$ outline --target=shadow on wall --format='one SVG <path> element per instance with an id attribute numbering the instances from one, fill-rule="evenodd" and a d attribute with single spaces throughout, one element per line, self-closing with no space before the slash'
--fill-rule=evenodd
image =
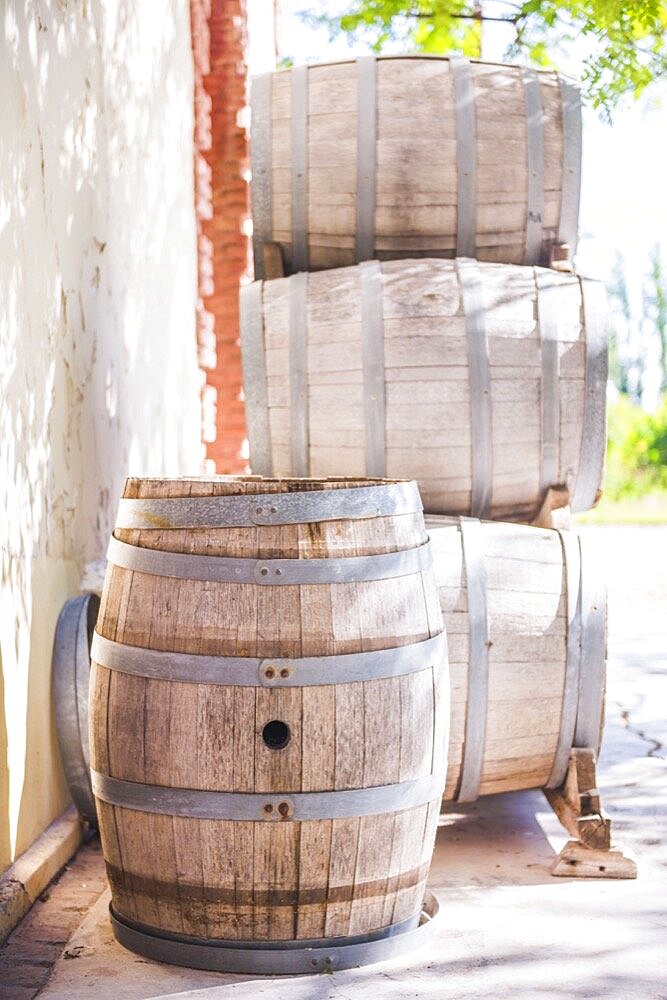
<path id="1" fill-rule="evenodd" d="M 37 9 L 18 2 L 5 4 L 0 32 L 0 84 L 4 97 L 0 136 L 0 170 L 6 183 L 0 199 L 0 300 L 2 307 L 0 446 L 0 515 L 2 539 L 2 607 L 0 625 L 7 745 L 0 744 L 0 870 L 30 844 L 67 803 L 55 741 L 50 694 L 50 658 L 55 621 L 65 599 L 75 593 L 85 564 L 103 557 L 125 475 L 197 473 L 200 463 L 199 377 L 195 344 L 196 250 L 192 176 L 193 82 L 187 5 L 170 0 L 156 19 L 148 7 L 123 0 L 116 5 L 66 5 L 44 2 Z"/>

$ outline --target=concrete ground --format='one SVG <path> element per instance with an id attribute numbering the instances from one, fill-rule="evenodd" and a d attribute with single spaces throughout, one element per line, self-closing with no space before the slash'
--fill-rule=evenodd
<path id="1" fill-rule="evenodd" d="M 212 974 L 155 964 L 123 950 L 112 938 L 107 915 L 108 895 L 105 891 L 74 932 L 40 996 L 41 1000 L 140 1000 L 187 997 L 198 1000 L 283 1000 L 351 1000 L 355 998 L 466 1000 L 470 998 L 612 998 L 651 1000 L 667 997 L 667 864 L 664 847 L 667 824 L 667 690 L 667 527 L 589 527 L 585 533 L 596 543 L 609 585 L 609 673 L 606 732 L 599 770 L 599 786 L 619 844 L 634 851 L 640 868 L 636 881 L 556 879 L 548 873 L 555 854 L 568 839 L 539 791 L 490 797 L 442 817 L 430 883 L 441 904 L 438 930 L 430 946 L 405 958 L 367 968 L 314 977 L 269 979 Z"/>

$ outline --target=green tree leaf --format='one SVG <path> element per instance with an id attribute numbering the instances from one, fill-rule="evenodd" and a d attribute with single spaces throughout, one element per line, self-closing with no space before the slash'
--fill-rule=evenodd
<path id="1" fill-rule="evenodd" d="M 476 58 L 481 56 L 482 25 L 486 21 L 503 21 L 511 27 L 514 37 L 506 53 L 508 58 L 527 60 L 539 66 L 558 66 L 558 54 L 579 37 L 585 37 L 591 50 L 583 59 L 582 84 L 584 97 L 607 117 L 626 94 L 638 98 L 652 81 L 667 75 L 667 53 L 665 49 L 665 33 L 667 29 L 667 0 L 546 0 L 507 1 L 505 14 L 488 15 L 481 0 L 415 0 L 411 3 L 403 0 L 352 0 L 351 7 L 341 15 L 332 16 L 323 2 L 321 11 L 306 11 L 302 16 L 313 23 L 327 26 L 333 35 L 346 34 L 354 41 L 365 40 L 379 53 L 389 44 L 401 43 L 406 50 L 442 54 L 457 51 Z"/>

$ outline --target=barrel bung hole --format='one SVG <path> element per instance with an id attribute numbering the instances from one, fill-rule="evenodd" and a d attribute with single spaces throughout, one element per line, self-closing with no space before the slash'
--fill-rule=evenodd
<path id="1" fill-rule="evenodd" d="M 265 725 L 262 731 L 262 736 L 265 744 L 269 749 L 278 750 L 285 748 L 288 744 L 291 737 L 291 733 L 288 725 L 280 720 L 272 720 Z"/>

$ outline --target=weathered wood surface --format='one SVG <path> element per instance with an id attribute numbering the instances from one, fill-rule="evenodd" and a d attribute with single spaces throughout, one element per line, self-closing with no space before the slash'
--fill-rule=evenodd
<path id="1" fill-rule="evenodd" d="M 559 853 L 551 869 L 553 876 L 576 878 L 589 878 L 624 879 L 637 877 L 637 865 L 633 854 L 612 841 L 612 822 L 602 809 L 596 774 L 597 751 L 589 747 L 572 748 L 567 774 L 561 786 L 551 789 L 544 788 L 545 796 L 562 825 L 576 839 L 568 841 Z"/>
<path id="2" fill-rule="evenodd" d="M 126 674 L 93 663 L 91 715 L 92 767 L 99 772 L 134 782 L 217 791 L 281 793 L 357 789 L 444 772 L 448 710 L 446 671 L 433 667 L 405 676 L 336 685 L 272 688 L 171 682 Z M 363 934 L 407 918 L 420 910 L 441 800 L 439 794 L 429 805 L 361 818 L 273 822 L 203 820 L 142 812 L 98 801 L 101 837 L 116 909 L 120 915 L 162 930 L 211 939 L 304 939 Z M 159 650 L 228 656 L 293 657 L 328 655 L 395 647 L 427 639 L 443 630 L 433 573 L 425 571 L 394 579 L 343 584 L 271 586 L 165 578 L 109 565 L 97 631 L 109 640 Z M 264 559 L 334 558 L 390 552 L 421 546 L 426 537 L 421 513 L 359 520 L 238 528 L 116 530 L 116 537 L 133 545 L 160 550 Z M 215 478 L 176 480 L 128 479 L 125 497 L 202 497 L 358 486 L 360 481 L 295 483 Z M 292 732 L 288 746 L 278 751 L 266 748 L 261 729 L 273 719 L 285 720 Z"/>
<path id="3" fill-rule="evenodd" d="M 471 314 L 462 294 L 461 262 L 408 260 L 309 274 L 305 293 L 294 277 L 254 284 L 241 291 L 246 307 L 242 329 L 245 381 L 252 470 L 262 474 L 293 475 L 295 431 L 302 461 L 314 476 L 382 474 L 368 467 L 368 442 L 384 439 L 384 475 L 417 478 L 427 512 L 469 514 L 496 519 L 533 521 L 549 494 L 552 507 L 577 502 L 580 510 L 595 503 L 601 487 L 605 440 L 603 379 L 587 383 L 587 342 L 602 320 L 598 314 L 589 324 L 588 300 L 581 294 L 590 284 L 597 293 L 600 285 L 570 274 L 502 264 L 480 264 L 477 270 L 484 327 L 480 350 L 490 383 L 490 398 L 471 390 Z M 304 390 L 294 395 L 295 306 L 306 325 L 307 350 L 299 355 Z M 487 510 L 473 509 L 473 491 L 479 459 L 490 466 Z M 473 418 L 487 401 L 488 444 L 473 433 Z M 368 267 L 377 267 L 376 298 L 369 306 L 364 276 Z M 369 323 L 380 325 L 381 358 L 368 334 Z M 582 469 L 583 442 L 587 442 L 587 484 L 577 491 Z M 379 397 L 367 372 L 378 369 L 383 394 Z M 265 363 L 265 375 L 257 379 L 257 356 Z M 253 308 L 255 335 L 247 316 Z"/>
<path id="4" fill-rule="evenodd" d="M 566 778 L 561 787 L 554 789 L 544 789 L 547 799 L 564 827 L 587 847 L 603 850 L 609 850 L 611 846 L 611 820 L 602 811 L 596 777 L 596 754 L 591 748 L 578 748 L 572 750 Z"/>
<path id="5" fill-rule="evenodd" d="M 558 877 L 573 878 L 633 879 L 638 875 L 637 862 L 632 852 L 615 846 L 608 849 L 599 849 L 588 847 L 579 840 L 570 840 L 561 851 L 551 869 L 551 874 Z"/>
<path id="6" fill-rule="evenodd" d="M 520 525 L 482 522 L 483 567 L 486 575 L 488 642 L 488 692 L 483 765 L 479 795 L 546 786 L 551 776 L 561 730 L 567 662 L 568 630 L 567 576 L 560 534 L 555 531 Z M 437 586 L 448 638 L 451 690 L 451 720 L 445 800 L 458 799 L 466 747 L 466 727 L 470 666 L 468 586 L 459 519 L 427 516 L 426 525 L 432 543 Z M 597 664 L 580 663 L 582 689 L 593 683 L 593 698 L 601 703 L 605 692 L 592 681 Z"/>
<path id="7" fill-rule="evenodd" d="M 530 111 L 527 93 L 532 75 L 519 66 L 469 62 L 473 102 L 468 129 L 459 136 L 453 68 L 446 58 L 388 57 L 379 59 L 370 71 L 372 84 L 359 83 L 361 70 L 355 61 L 299 68 L 304 94 L 295 97 L 294 70 L 279 71 L 254 83 L 251 144 L 257 277 L 263 276 L 260 242 L 278 241 L 284 248 L 287 272 L 343 267 L 368 258 L 387 259 L 420 256 L 455 257 L 458 252 L 481 260 L 548 265 L 555 247 L 576 241 L 580 163 L 580 116 L 564 115 L 563 107 L 576 91 L 551 71 L 536 72 L 538 109 Z M 459 211 L 469 213 L 474 242 L 469 248 L 458 247 Z M 467 168 L 473 179 L 472 200 L 460 208 L 460 170 Z M 361 219 L 366 214 L 372 229 L 370 243 L 361 257 L 356 243 Z M 298 206 L 294 201 L 295 184 L 304 186 Z M 373 127 L 369 151 L 359 150 Z M 537 202 L 530 189 L 537 176 L 539 191 Z M 539 130 L 535 139 L 527 126 L 528 119 Z M 538 225 L 537 244 L 528 233 Z M 363 198 L 372 198 L 372 205 L 364 207 Z M 529 171 L 529 155 L 536 158 Z"/>

